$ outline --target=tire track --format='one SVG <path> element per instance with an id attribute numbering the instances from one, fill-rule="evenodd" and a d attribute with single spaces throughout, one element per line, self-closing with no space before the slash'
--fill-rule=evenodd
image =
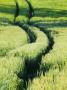
<path id="1" fill-rule="evenodd" d="M 28 80 L 31 79 L 31 81 L 34 77 L 38 76 L 37 73 L 37 72 L 40 72 L 40 66 L 43 53 L 45 55 L 50 52 L 50 49 L 51 51 L 54 43 L 53 39 L 54 38 L 50 36 L 50 32 L 46 30 L 43 29 L 43 28 L 36 26 L 35 27 L 39 28 L 42 33 L 43 31 L 45 35 L 46 33 L 47 39 L 48 37 L 49 44 L 46 48 L 46 50 L 45 50 L 38 55 L 37 56 L 36 58 L 35 56 L 35 62 L 32 62 L 35 64 L 32 64 L 31 60 L 32 61 L 34 60 L 32 59 L 31 58 L 30 62 L 26 62 L 25 69 L 26 69 L 24 75 L 22 75 L 21 71 L 18 75 L 19 78 L 24 80 L 24 86 L 25 90 L 26 90 L 28 84 Z M 32 44 L 29 45 L 32 45 L 33 43 L 33 41 L 35 44 L 37 37 L 36 39 L 36 35 L 29 29 L 29 24 L 31 27 L 30 20 L 34 14 L 34 10 L 31 4 L 28 0 L 26 0 L 26 1 L 29 6 L 29 17 L 28 15 L 29 21 L 28 25 L 26 24 L 22 25 L 21 23 L 16 23 L 16 19 L 19 14 L 18 15 L 19 11 L 19 7 L 17 1 L 16 4 L 16 12 L 14 22 L 14 24 L 22 28 L 27 32 L 29 36 L 31 41 L 29 42 L 32 43 Z M 28 61 L 28 57 L 27 60 L 25 61 Z M 34 26 L 33 24 L 32 27 Z M 32 68 L 34 69 L 31 69 Z M 39 74 L 40 73 L 38 73 L 38 74 Z"/>
<path id="2" fill-rule="evenodd" d="M 49 31 L 46 29 L 45 29 L 41 26 L 36 25 L 32 24 L 29 20 L 29 25 L 32 26 L 34 26 L 38 28 L 46 34 L 48 38 L 49 42 L 49 44 L 47 48 L 45 53 L 43 54 L 45 55 L 50 52 L 53 48 L 54 42 L 53 37 L 51 35 L 51 31 Z M 27 3 L 29 7 L 29 17 L 30 15 L 29 19 L 31 19 L 34 15 L 34 9 L 30 2 L 31 1 L 26 0 Z"/>
<path id="3" fill-rule="evenodd" d="M 41 31 L 45 33 L 49 41 L 49 43 L 45 51 L 42 55 L 44 55 L 44 56 L 50 52 L 53 48 L 54 44 L 54 39 L 52 35 L 51 37 L 51 33 L 53 32 L 46 30 L 48 29 L 44 28 L 41 26 L 36 25 L 31 23 L 30 20 L 34 15 L 34 9 L 30 2 L 31 1 L 26 0 L 26 2 L 27 2 L 29 6 L 30 12 L 29 14 L 32 15 L 29 19 L 29 23 L 27 23 L 31 26 L 33 26 L 39 28 L 40 30 Z M 33 12 L 33 16 L 32 14 Z"/>
<path id="4" fill-rule="evenodd" d="M 24 24 L 16 22 L 16 19 L 19 15 L 19 6 L 17 0 L 15 0 L 16 6 L 16 10 L 14 20 L 14 25 L 19 26 L 19 27 L 24 29 L 27 33 L 30 39 L 30 43 L 35 42 L 36 38 L 37 37 L 33 34 L 35 33 L 31 33 L 33 32 L 29 30 L 29 26 L 26 24 L 22 25 Z M 30 16 L 31 18 L 32 13 Z M 30 9 L 29 12 L 31 12 Z M 29 7 L 31 8 L 31 6 Z M 28 0 L 26 0 L 26 1 L 27 1 Z M 31 10 L 32 10 L 33 9 L 31 9 Z M 29 16 L 28 15 L 28 17 L 29 17 Z M 32 34 L 32 35 L 31 36 L 31 34 Z"/>

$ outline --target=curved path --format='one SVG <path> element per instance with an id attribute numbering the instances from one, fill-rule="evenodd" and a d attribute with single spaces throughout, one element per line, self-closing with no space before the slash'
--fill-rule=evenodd
<path id="1" fill-rule="evenodd" d="M 27 25 L 22 25 L 21 21 L 20 23 L 17 23 L 18 26 L 25 29 L 25 30 L 28 34 L 30 38 L 31 42 L 31 44 L 28 44 L 16 49 L 11 51 L 12 52 L 7 53 L 7 56 L 16 57 L 21 57 L 23 61 L 21 62 L 25 65 L 22 65 L 22 71 L 20 71 L 18 75 L 20 79 L 22 79 L 26 82 L 26 80 L 27 82 L 29 78 L 32 79 L 36 76 L 37 76 L 37 73 L 40 68 L 40 65 L 42 58 L 43 53 L 44 55 L 48 53 L 49 53 L 50 49 L 51 50 L 54 43 L 53 41 L 53 37 L 51 37 L 48 31 L 46 32 L 47 31 L 44 32 L 42 28 L 36 26 L 35 28 L 35 26 Z M 29 6 L 30 12 L 29 18 L 30 20 L 32 16 L 31 16 L 33 12 L 34 11 L 30 11 L 33 10 L 31 7 L 33 6 Z M 27 1 L 28 5 L 32 5 L 28 2 Z M 28 86 L 23 87 L 25 88 Z M 23 83 L 25 84 L 27 83 L 25 83 Z"/>
<path id="2" fill-rule="evenodd" d="M 18 26 L 24 29 L 28 34 L 30 39 L 30 43 L 25 45 L 12 50 L 8 52 L 5 58 L 1 58 L 5 60 L 6 65 L 3 67 L 6 67 L 6 69 L 9 69 L 7 70 L 13 72 L 14 76 L 16 73 L 17 77 L 21 80 L 20 86 L 22 87 L 20 90 L 24 89 L 22 88 L 24 87 L 25 88 L 28 86 L 22 86 L 22 80 L 24 84 L 26 84 L 25 82 L 29 80 L 27 79 L 33 79 L 36 75 L 37 77 L 37 73 L 39 69 L 40 71 L 40 66 L 42 58 L 43 53 L 44 54 L 47 54 L 52 48 L 53 44 L 51 43 L 53 43 L 53 39 L 49 34 L 49 32 L 44 32 L 42 28 L 36 26 L 35 28 L 35 26 L 31 26 L 29 23 L 27 24 L 22 25 L 21 21 L 20 23 L 16 23 L 16 18 L 18 14 L 19 11 L 18 12 L 17 10 L 20 10 L 18 9 L 18 5 L 16 1 L 16 7 L 17 5 L 16 10 L 15 19 L 14 21 L 16 26 Z M 29 13 L 30 14 L 29 17 L 30 15 L 29 20 L 32 16 L 32 14 L 33 12 L 31 8 L 31 6 L 28 7 L 30 7 L 29 10 L 30 8 Z M 28 5 L 30 5 L 29 1 L 28 3 L 27 1 Z M 3 60 L 0 62 L 3 63 Z M 51 44 L 51 48 L 50 46 Z M 12 62 L 13 60 L 13 64 Z M 9 62 L 9 64 L 7 63 Z M 8 67 L 7 65 L 8 64 Z"/>

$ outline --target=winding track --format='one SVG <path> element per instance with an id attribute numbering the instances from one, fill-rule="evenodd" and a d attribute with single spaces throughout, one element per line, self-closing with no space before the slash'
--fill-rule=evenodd
<path id="1" fill-rule="evenodd" d="M 42 60 L 42 55 L 45 54 L 45 56 L 48 52 L 49 54 L 49 52 L 52 48 L 53 44 L 53 39 L 49 34 L 49 32 L 45 33 L 47 32 L 43 32 L 43 29 L 39 27 L 35 26 L 32 25 L 32 26 L 28 23 L 29 24 L 22 25 L 21 21 L 20 23 L 16 23 L 16 18 L 19 14 L 18 15 L 19 11 L 18 7 L 19 9 L 18 4 L 16 1 L 16 10 L 14 22 L 16 26 L 17 25 L 22 28 L 27 32 L 29 36 L 31 41 L 30 40 L 30 44 L 27 44 L 21 47 L 14 50 L 12 50 L 9 52 L 8 52 L 6 57 L 11 58 L 12 57 L 16 57 L 14 58 L 18 57 L 22 57 L 23 61 L 21 62 L 25 65 L 22 66 L 22 72 L 20 72 L 18 73 L 18 77 L 21 79 L 25 79 L 23 80 L 28 81 L 28 79 L 32 79 L 37 76 L 37 72 L 40 68 L 41 58 Z M 30 20 L 32 17 L 33 16 L 32 13 L 34 14 L 34 9 L 30 7 L 32 7 L 30 3 L 31 2 L 29 2 L 26 0 L 29 6 L 29 23 L 30 21 Z M 26 85 L 25 89 L 27 87 Z M 51 44 L 51 48 L 50 46 Z"/>
<path id="2" fill-rule="evenodd" d="M 31 79 L 35 77 L 37 74 L 37 72 L 40 67 L 40 65 L 43 53 L 45 55 L 51 51 L 54 43 L 53 39 L 54 38 L 50 36 L 50 32 L 46 30 L 43 30 L 43 28 L 36 26 L 32 25 L 31 27 L 30 20 L 34 14 L 34 10 L 29 1 L 26 0 L 27 4 L 28 2 L 29 8 L 29 23 L 26 25 L 22 25 L 22 23 L 16 23 L 16 22 L 14 19 L 15 24 L 22 28 L 24 28 L 24 29 L 28 34 L 30 38 L 31 42 L 30 43 L 32 44 L 28 44 L 21 47 L 8 53 L 9 56 L 15 56 L 15 58 L 18 54 L 20 57 L 24 56 L 22 57 L 26 60 L 24 60 L 25 64 L 25 68 L 27 69 L 23 69 L 26 71 L 21 71 L 24 73 L 19 73 L 18 75 L 20 78 L 25 80 L 28 81 L 29 77 Z M 16 11 L 15 20 L 18 14 L 19 16 L 18 11 L 19 13 L 18 9 L 19 11 L 18 7 L 19 9 L 18 4 L 16 1 Z M 27 87 L 26 85 L 25 89 Z"/>
<path id="3" fill-rule="evenodd" d="M 29 1 L 26 0 L 27 4 L 28 2 L 29 8 L 29 17 L 28 15 L 29 19 L 29 22 L 28 24 L 24 25 L 21 24 L 23 23 L 16 23 L 16 18 L 19 14 L 18 15 L 19 9 L 18 10 L 19 7 L 17 1 L 16 4 L 16 9 L 15 20 L 14 18 L 15 25 L 17 25 L 22 28 L 27 32 L 29 36 L 31 41 L 30 40 L 30 44 L 25 45 L 17 49 L 10 51 L 12 52 L 7 53 L 7 56 L 12 56 L 10 57 L 14 56 L 12 57 L 17 57 L 17 55 L 20 57 L 24 58 L 23 63 L 25 62 L 25 70 L 22 65 L 22 69 L 23 67 L 22 73 L 19 73 L 18 75 L 20 79 L 24 79 L 25 83 L 27 80 L 27 83 L 29 78 L 32 79 L 36 76 L 37 76 L 37 72 L 40 68 L 40 65 L 43 53 L 45 56 L 48 52 L 49 54 L 50 49 L 51 51 L 54 43 L 53 41 L 53 37 L 51 37 L 49 32 L 47 31 L 45 31 L 44 33 L 43 28 L 37 26 L 33 26 L 32 24 L 32 26 L 29 24 L 30 22 L 30 20 L 34 14 L 34 10 Z M 27 88 L 27 87 L 28 86 L 24 87 Z"/>

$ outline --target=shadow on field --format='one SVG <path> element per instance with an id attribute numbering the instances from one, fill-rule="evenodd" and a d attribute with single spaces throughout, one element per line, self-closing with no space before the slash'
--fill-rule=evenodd
<path id="1" fill-rule="evenodd" d="M 67 10 L 54 9 L 46 8 L 41 8 L 37 9 L 38 8 L 34 9 L 35 13 L 34 11 L 35 16 L 46 17 L 46 16 L 49 17 L 47 16 L 52 17 L 67 17 Z"/>
<path id="2" fill-rule="evenodd" d="M 13 5 L 8 5 L 0 4 L 0 13 L 3 13 L 14 14 L 15 6 Z"/>
<path id="3" fill-rule="evenodd" d="M 53 27 L 51 28 L 56 27 L 67 27 L 67 20 L 53 20 L 55 21 L 51 20 L 34 20 L 36 21 L 32 21 L 29 23 L 35 26 L 40 26 L 46 28 Z"/>
<path id="4" fill-rule="evenodd" d="M 67 20 L 64 19 L 67 17 L 67 10 L 60 10 L 61 9 L 39 8 L 39 9 L 35 9 L 34 11 L 35 11 L 34 14 L 35 17 L 41 17 L 42 19 L 39 19 L 39 20 L 35 20 L 34 18 L 33 20 L 32 19 L 30 23 L 31 25 L 35 25 L 35 26 L 41 26 L 41 27 L 45 27 L 46 29 L 47 27 L 59 27 L 60 26 L 60 27 L 67 27 Z M 44 19 L 43 19 L 44 18 Z"/>
<path id="5" fill-rule="evenodd" d="M 0 13 L 4 13 L 11 14 L 15 14 L 16 12 L 16 6 L 12 5 L 8 5 L 0 4 Z M 18 13 L 21 15 L 27 15 L 25 14 L 29 11 L 25 8 L 19 8 L 19 11 L 22 11 Z"/>

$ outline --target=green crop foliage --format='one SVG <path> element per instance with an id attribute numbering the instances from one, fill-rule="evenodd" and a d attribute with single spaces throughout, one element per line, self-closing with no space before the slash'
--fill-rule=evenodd
<path id="1" fill-rule="evenodd" d="M 46 48 L 48 45 L 48 39 L 46 35 L 37 28 L 33 27 L 29 27 L 30 31 L 31 29 L 32 31 L 35 35 L 37 39 L 36 38 L 36 42 L 29 44 L 23 46 L 14 50 L 9 52 L 8 55 L 11 56 L 19 56 L 23 57 L 29 61 L 30 60 L 32 60 L 31 63 L 34 59 L 36 62 L 36 58 L 41 54 L 45 52 Z M 33 47 L 33 48 L 32 49 L 32 47 Z"/>
<path id="2" fill-rule="evenodd" d="M 48 1 L 44 0 L 40 1 L 42 0 L 29 0 L 32 5 L 34 9 L 34 12 L 35 16 L 39 16 L 43 17 L 48 16 L 56 17 L 59 16 L 60 18 L 61 14 L 66 16 L 67 13 L 65 12 L 67 9 L 67 4 L 66 6 L 67 1 L 66 0 L 62 1 L 64 0 L 46 0 Z"/>
<path id="3" fill-rule="evenodd" d="M 30 80 L 29 83 L 27 90 L 35 90 L 33 89 L 38 90 L 66 90 L 67 88 L 67 77 L 66 79 L 67 72 L 66 68 L 60 72 L 59 71 L 58 69 L 53 70 L 49 70 L 49 72 L 46 72 L 44 76 L 42 73 L 40 77 L 38 77 L 34 78 L 32 82 L 32 84 Z"/>
<path id="4" fill-rule="evenodd" d="M 15 13 L 16 11 L 16 5 L 14 0 L 7 0 L 3 1 L 5 0 L 0 0 L 0 24 L 5 24 L 3 23 L 7 24 L 11 22 L 13 22 Z"/>
<path id="5" fill-rule="evenodd" d="M 28 17 L 20 15 L 16 18 L 16 23 L 27 24 L 29 21 Z"/>
<path id="6" fill-rule="evenodd" d="M 24 19 L 27 23 L 26 19 L 28 15 L 28 11 L 29 9 L 28 5 L 25 0 L 10 0 L 12 1 L 8 0 L 6 0 L 4 3 L 4 0 L 0 0 L 0 25 L 5 24 L 5 25 L 10 23 L 14 23 L 14 19 L 17 18 L 17 21 L 20 21 L 18 20 L 23 21 L 24 24 Z M 18 5 L 18 7 L 16 6 Z M 17 17 L 18 15 L 18 19 Z M 17 5 L 16 4 L 17 2 Z"/>
<path id="7" fill-rule="evenodd" d="M 52 30 L 52 35 L 54 38 L 54 44 L 53 48 L 47 55 L 42 57 L 41 70 L 43 70 L 43 73 L 46 75 L 41 74 L 41 76 L 36 78 L 35 77 L 33 81 L 31 85 L 31 82 L 29 82 L 28 89 L 26 90 L 35 90 L 33 89 L 38 90 L 45 90 L 43 89 L 48 90 L 66 90 L 67 86 L 67 82 L 66 84 L 67 80 L 66 76 L 67 74 L 67 69 L 66 71 L 67 65 L 67 47 L 66 42 L 67 44 L 67 37 L 66 39 L 67 35 L 67 28 L 61 28 L 63 29 L 59 28 L 50 28 L 48 29 L 49 31 Z M 55 31 L 58 33 L 53 33 Z"/>
<path id="8" fill-rule="evenodd" d="M 28 16 L 29 12 L 28 14 L 29 10 L 29 7 L 26 1 L 24 0 L 16 0 L 16 1 L 18 5 L 16 14 L 17 12 L 18 16 L 16 18 L 16 23 L 20 23 L 21 21 L 22 25 L 24 23 L 28 23 L 28 19 L 29 21 Z"/>
<path id="9" fill-rule="evenodd" d="M 29 1 L 23 0 L 0 0 L 0 90 L 67 90 L 67 0 L 27 0 Z M 32 83 L 31 81 L 32 79 Z"/>
<path id="10" fill-rule="evenodd" d="M 6 68 L 7 70 L 17 74 L 21 72 L 22 70 L 22 74 L 24 72 L 24 68 L 26 60 L 28 59 L 28 62 L 30 59 L 30 62 L 34 62 L 33 60 L 35 60 L 36 63 L 37 60 L 36 59 L 38 56 L 39 55 L 44 52 L 44 51 L 46 48 L 48 44 L 48 40 L 45 34 L 38 29 L 34 27 L 30 27 L 28 28 L 32 29 L 32 31 L 36 36 L 37 38 L 35 43 L 25 45 L 21 47 L 17 47 L 17 51 L 16 49 L 11 51 L 8 53 L 7 54 L 8 56 L 4 58 L 1 58 L 0 61 L 0 67 L 2 68 Z M 11 87 L 11 83 L 7 83 L 10 85 Z M 12 90 L 13 87 L 12 86 L 10 90 Z M 11 74 L 9 71 L 8 75 Z M 38 49 L 37 51 L 37 47 L 39 47 Z M 18 83 L 17 81 L 15 84 Z M 21 86 L 22 81 L 20 84 Z M 13 57 L 14 54 L 15 57 Z M 4 88 L 6 89 L 5 86 Z M 40 36 L 41 34 L 41 38 Z M 12 54 L 13 52 L 13 56 Z M 34 63 L 30 63 L 32 64 Z M 7 81 L 6 79 L 5 81 Z M 12 83 L 12 80 L 11 81 Z M 22 86 L 21 87 L 22 89 Z M 16 87 L 15 88 L 16 90 Z"/>
<path id="11" fill-rule="evenodd" d="M 67 30 L 66 32 L 67 28 L 66 27 L 66 31 L 65 28 L 60 29 L 62 28 L 52 28 L 49 30 L 56 31 L 59 33 L 57 34 L 55 34 L 54 37 L 54 43 L 55 43 L 53 47 L 53 50 L 44 57 L 46 58 L 43 57 L 42 63 L 44 63 L 45 67 L 46 65 L 50 68 L 54 68 L 52 67 L 57 68 L 59 68 L 59 70 L 63 70 L 62 69 L 64 66 L 66 62 L 67 64 L 66 58 L 67 60 L 66 56 L 67 54 L 66 50 L 67 52 L 67 45 L 66 44 L 67 40 L 66 36 L 67 38 Z M 61 55 L 60 56 L 60 54 L 61 54 Z M 46 68 L 46 69 L 47 69 L 48 68 Z"/>
<path id="12" fill-rule="evenodd" d="M 22 29 L 17 26 L 18 27 L 14 26 L 0 26 L 0 56 L 2 56 L 6 54 L 6 52 L 12 49 L 14 49 L 20 47 L 29 42 L 29 38 L 26 32 Z"/>
<path id="13" fill-rule="evenodd" d="M 25 0 L 16 0 L 19 6 L 19 15 L 24 15 L 24 16 L 28 15 L 29 6 L 28 5 Z"/>
<path id="14" fill-rule="evenodd" d="M 0 90 L 18 90 L 16 89 L 20 90 L 22 88 L 23 84 L 23 81 L 18 78 L 16 74 L 11 71 L 10 72 L 7 68 L 6 70 L 3 66 L 3 68 L 0 68 Z M 22 83 L 22 85 L 20 89 L 20 87 L 20 83 Z"/>
<path id="15" fill-rule="evenodd" d="M 44 0 L 43 1 L 39 0 L 36 0 L 32 1 L 34 0 L 29 0 L 35 9 L 36 8 L 54 8 L 57 9 L 57 8 L 61 9 L 59 8 L 64 9 L 66 8 L 67 9 L 66 3 L 67 1 L 66 0 L 62 1 L 64 0 L 59 1 L 61 0 L 53 0 L 55 1 L 51 0 L 46 0 L 48 1 Z M 57 2 L 58 2 L 58 3 L 57 4 Z M 38 4 L 37 5 L 37 3 L 38 3 Z M 61 8 L 61 6 L 62 6 L 62 7 Z"/>
<path id="16" fill-rule="evenodd" d="M 21 90 L 23 89 L 23 79 L 20 79 L 18 76 L 19 73 L 20 75 L 20 72 L 24 72 L 24 70 L 25 64 L 24 59 L 23 59 L 19 57 L 15 58 L 17 57 L 0 57 L 0 89 L 3 90 L 3 89 L 6 90 L 18 90 L 16 89 Z"/>
<path id="17" fill-rule="evenodd" d="M 21 71 L 23 71 L 24 67 L 24 59 L 19 57 L 14 57 L 16 58 L 12 57 L 11 58 L 9 57 L 0 57 L 0 68 L 2 68 L 9 69 L 7 70 L 17 74 Z M 8 71 L 8 73 L 9 73 L 9 72 Z"/>

